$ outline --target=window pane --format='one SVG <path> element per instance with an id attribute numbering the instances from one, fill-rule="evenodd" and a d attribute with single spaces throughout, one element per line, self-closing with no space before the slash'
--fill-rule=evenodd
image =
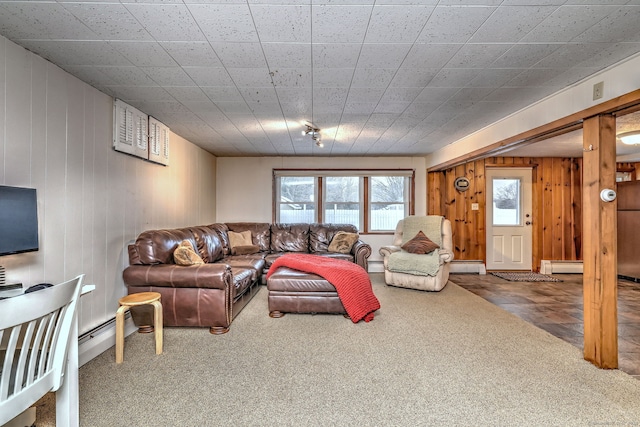
<path id="1" fill-rule="evenodd" d="M 311 223 L 316 222 L 316 212 L 315 193 L 316 179 L 313 177 L 280 177 L 280 199 L 278 221 L 285 223 Z"/>
<path id="2" fill-rule="evenodd" d="M 370 178 L 370 230 L 375 231 L 383 231 L 394 230 L 398 222 L 408 215 L 409 207 L 408 186 L 409 178 L 400 176 L 377 176 Z"/>
<path id="3" fill-rule="evenodd" d="M 326 177 L 325 180 L 324 222 L 346 224 L 353 224 L 360 230 L 361 205 L 360 207 L 360 177 Z"/>
<path id="4" fill-rule="evenodd" d="M 520 179 L 513 179 L 493 178 L 493 225 L 520 225 Z"/>

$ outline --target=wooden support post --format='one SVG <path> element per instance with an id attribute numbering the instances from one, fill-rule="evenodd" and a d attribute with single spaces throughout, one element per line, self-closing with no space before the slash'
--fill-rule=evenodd
<path id="1" fill-rule="evenodd" d="M 613 369 L 618 368 L 617 297 L 617 256 L 616 252 L 617 232 L 617 202 L 603 202 L 599 196 L 603 189 L 615 189 L 616 157 L 615 138 L 615 118 L 610 115 L 601 115 L 586 119 L 583 124 L 583 243 L 583 250 L 584 338 L 584 358 L 600 368 Z"/>

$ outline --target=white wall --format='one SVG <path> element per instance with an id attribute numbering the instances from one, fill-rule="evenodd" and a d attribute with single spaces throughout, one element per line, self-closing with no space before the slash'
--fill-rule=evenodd
<path id="1" fill-rule="evenodd" d="M 548 97 L 536 103 L 447 146 L 427 156 L 426 166 L 429 168 L 465 154 L 551 122 L 636 90 L 640 88 L 640 53 L 589 78 Z M 593 84 L 604 81 L 604 89 L 603 98 L 593 101 Z"/>
<path id="2" fill-rule="evenodd" d="M 215 222 L 215 157 L 174 134 L 170 136 L 170 166 L 163 167 L 112 150 L 113 99 L 84 83 L 43 59 L 0 36 L 0 184 L 36 188 L 38 195 L 40 251 L 1 257 L 0 262 L 7 270 L 7 283 L 22 282 L 26 287 L 41 282 L 55 283 L 86 273 L 85 283 L 96 285 L 96 291 L 82 297 L 79 314 L 79 330 L 83 332 L 114 317 L 118 298 L 127 293 L 120 274 L 127 261 L 126 244 L 145 229 L 182 226 Z"/>
<path id="3" fill-rule="evenodd" d="M 426 215 L 426 174 L 425 159 L 420 157 L 253 157 L 217 157 L 216 189 L 217 199 L 216 214 L 217 222 L 245 221 L 250 222 L 272 222 L 272 217 L 273 169 L 291 168 L 314 169 L 331 168 L 358 169 L 415 169 L 416 215 Z M 361 239 L 372 246 L 369 271 L 382 271 L 381 260 L 378 251 L 379 247 L 391 243 L 392 235 L 363 235 Z"/>

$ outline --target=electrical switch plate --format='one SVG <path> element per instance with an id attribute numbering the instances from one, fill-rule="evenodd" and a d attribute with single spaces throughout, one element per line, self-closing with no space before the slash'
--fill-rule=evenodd
<path id="1" fill-rule="evenodd" d="M 477 203 L 472 203 L 471 208 L 473 210 L 479 210 L 479 204 Z"/>
<path id="2" fill-rule="evenodd" d="M 604 85 L 604 81 L 594 84 L 593 89 L 593 100 L 595 100 L 599 99 L 603 97 Z"/>

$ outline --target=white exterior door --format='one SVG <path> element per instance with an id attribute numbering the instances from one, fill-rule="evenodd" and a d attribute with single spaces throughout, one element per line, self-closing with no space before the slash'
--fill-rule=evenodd
<path id="1" fill-rule="evenodd" d="M 487 261 L 486 266 L 487 270 L 521 270 L 532 271 L 532 168 L 487 168 L 486 175 L 487 198 L 486 215 L 487 243 L 486 247 Z"/>

